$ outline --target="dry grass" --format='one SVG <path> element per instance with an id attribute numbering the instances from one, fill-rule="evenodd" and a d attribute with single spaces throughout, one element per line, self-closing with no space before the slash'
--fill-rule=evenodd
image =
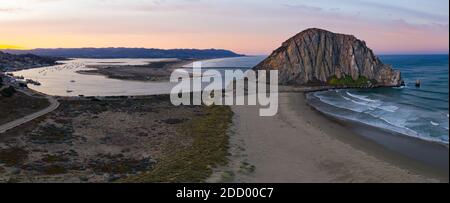
<path id="1" fill-rule="evenodd" d="M 175 143 L 168 148 L 173 151 L 160 160 L 153 170 L 138 176 L 126 179 L 125 182 L 204 182 L 212 173 L 212 168 L 216 166 L 223 165 L 227 163 L 228 148 L 229 142 L 227 131 L 232 122 L 232 112 L 230 108 L 226 106 L 213 106 L 211 107 L 206 107 L 206 115 L 197 117 L 183 125 L 179 130 L 182 137 L 179 139 L 191 139 L 193 143 L 189 146 L 179 146 Z"/>

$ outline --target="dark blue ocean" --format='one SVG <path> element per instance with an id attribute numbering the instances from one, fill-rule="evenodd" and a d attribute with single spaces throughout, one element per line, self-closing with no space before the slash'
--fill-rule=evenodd
<path id="1" fill-rule="evenodd" d="M 448 144 L 449 140 L 449 55 L 391 55 L 389 56 L 380 56 L 381 60 L 386 64 L 391 64 L 396 69 L 401 70 L 402 76 L 406 83 L 406 86 L 401 88 L 384 88 L 365 90 L 336 90 L 320 92 L 316 92 L 309 96 L 321 100 L 316 104 L 312 103 L 317 109 L 331 115 L 342 118 L 364 123 L 373 126 L 387 129 L 410 136 L 432 141 L 435 141 Z M 418 79 L 423 82 L 420 88 L 415 87 L 415 82 Z"/>

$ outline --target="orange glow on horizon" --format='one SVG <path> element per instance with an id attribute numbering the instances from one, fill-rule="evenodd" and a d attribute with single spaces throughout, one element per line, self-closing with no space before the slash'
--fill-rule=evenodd
<path id="1" fill-rule="evenodd" d="M 4 44 L 0 44 L 0 49 L 11 49 L 22 50 L 26 50 L 27 48 L 21 46 L 11 45 Z"/>
<path id="2" fill-rule="evenodd" d="M 295 32 L 291 32 L 275 36 L 262 33 L 246 34 L 237 35 L 226 33 L 221 33 L 213 35 L 205 33 L 197 34 L 176 33 L 140 35 L 128 34 L 83 34 L 61 35 L 62 34 L 47 35 L 39 33 L 34 34 L 32 38 L 14 38 L 18 35 L 10 36 L 2 36 L 3 40 L 7 40 L 8 44 L 0 43 L 0 49 L 19 49 L 24 50 L 38 48 L 75 48 L 92 47 L 96 48 L 115 47 L 142 48 L 149 48 L 170 49 L 183 48 L 208 49 L 212 48 L 229 50 L 240 54 L 255 55 L 267 55 L 277 48 Z M 416 52 L 433 53 L 439 52 L 448 53 L 448 38 L 443 39 L 440 36 L 432 37 L 427 33 L 411 34 L 406 30 L 397 35 L 373 33 L 363 33 L 356 36 L 360 39 L 366 41 L 368 46 L 378 54 L 389 53 L 412 53 Z M 26 46 L 21 46 L 17 44 L 26 44 Z M 422 40 L 420 39 L 428 38 L 428 40 Z"/>

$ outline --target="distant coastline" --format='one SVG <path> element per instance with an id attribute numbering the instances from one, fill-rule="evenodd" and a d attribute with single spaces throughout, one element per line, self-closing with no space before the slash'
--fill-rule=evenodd
<path id="1" fill-rule="evenodd" d="M 42 49 L 42 48 L 27 50 L 13 50 L 15 49 L 0 50 L 12 54 L 32 54 L 40 56 L 62 57 L 67 58 L 166 58 L 189 59 L 204 59 L 215 58 L 236 57 L 245 56 L 245 55 L 236 53 L 232 51 L 221 49 L 163 49 L 131 48 L 122 48 L 62 48 Z"/>
<path id="2" fill-rule="evenodd" d="M 0 72 L 5 71 L 14 71 L 35 68 L 50 66 L 61 64 L 58 61 L 68 60 L 67 59 L 62 57 L 44 56 L 40 56 L 32 54 L 12 54 L 0 51 Z"/>

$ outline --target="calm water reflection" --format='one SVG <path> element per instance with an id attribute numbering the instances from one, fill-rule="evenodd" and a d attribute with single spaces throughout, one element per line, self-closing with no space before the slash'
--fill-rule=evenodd
<path id="1" fill-rule="evenodd" d="M 19 76 L 21 75 L 28 79 L 38 80 L 42 86 L 29 85 L 30 88 L 46 94 L 58 96 L 76 96 L 80 95 L 91 96 L 118 96 L 141 95 L 151 95 L 164 94 L 171 91 L 170 90 L 172 86 L 169 82 L 152 82 L 130 81 L 107 78 L 107 77 L 99 75 L 87 75 L 75 73 L 76 71 L 88 69 L 86 65 L 143 65 L 149 62 L 170 60 L 174 59 L 76 59 L 68 61 L 62 61 L 62 65 L 31 69 L 14 72 L 15 75 Z"/>
<path id="2" fill-rule="evenodd" d="M 85 66 L 92 65 L 143 65 L 151 62 L 172 60 L 176 59 L 75 59 L 68 61 L 62 61 L 62 65 L 31 69 L 14 72 L 17 76 L 23 76 L 28 79 L 32 79 L 40 82 L 42 86 L 29 85 L 30 88 L 46 94 L 58 96 L 76 96 L 80 95 L 89 96 L 120 96 L 143 95 L 154 95 L 170 93 L 171 89 L 175 84 L 167 82 L 151 82 L 133 81 L 113 79 L 98 75 L 87 75 L 76 73 L 76 71 L 89 69 Z M 205 66 L 215 68 L 216 66 L 221 73 L 227 69 L 233 69 L 238 68 L 244 70 L 253 66 L 261 61 L 264 57 L 237 57 L 239 58 L 216 59 L 203 61 Z M 184 67 L 189 70 L 189 65 Z M 229 81 L 225 81 L 226 85 Z"/>

